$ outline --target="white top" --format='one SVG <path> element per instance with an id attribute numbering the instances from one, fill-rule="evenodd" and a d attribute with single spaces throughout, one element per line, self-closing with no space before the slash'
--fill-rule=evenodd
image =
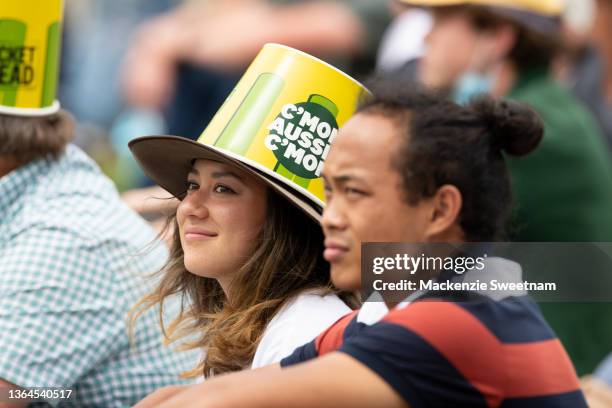
<path id="1" fill-rule="evenodd" d="M 321 296 L 319 290 L 310 290 L 301 294 L 283 306 L 268 324 L 255 353 L 251 368 L 257 368 L 278 362 L 289 355 L 297 348 L 311 341 L 317 336 L 343 316 L 352 311 L 336 294 Z"/>

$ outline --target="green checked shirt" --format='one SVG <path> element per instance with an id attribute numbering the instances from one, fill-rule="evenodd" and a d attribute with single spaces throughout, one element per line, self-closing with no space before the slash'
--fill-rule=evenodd
<path id="1" fill-rule="evenodd" d="M 59 387 L 73 389 L 72 401 L 63 405 L 90 407 L 128 407 L 160 387 L 183 383 L 177 375 L 197 364 L 198 356 L 192 353 L 176 353 L 162 345 L 162 337 L 157 321 L 157 311 L 153 310 L 140 320 L 136 329 L 134 346 L 130 348 L 126 326 L 126 313 L 152 286 L 151 278 L 146 275 L 159 269 L 168 254 L 161 245 L 153 244 L 155 235 L 145 222 L 122 203 L 111 181 L 104 176 L 94 162 L 76 147 L 70 145 L 60 160 L 37 160 L 0 178 L 0 379 L 24 387 Z M 179 304 L 175 301 L 166 307 L 174 314 Z"/>

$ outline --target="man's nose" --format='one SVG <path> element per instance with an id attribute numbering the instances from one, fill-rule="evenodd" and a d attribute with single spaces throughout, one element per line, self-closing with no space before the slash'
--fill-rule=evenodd
<path id="1" fill-rule="evenodd" d="M 321 222 L 324 232 L 334 230 L 341 230 L 346 228 L 347 224 L 345 215 L 341 205 L 335 200 L 330 200 L 324 209 Z"/>

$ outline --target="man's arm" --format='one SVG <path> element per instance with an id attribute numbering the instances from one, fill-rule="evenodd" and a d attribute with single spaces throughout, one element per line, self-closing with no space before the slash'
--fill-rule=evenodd
<path id="1" fill-rule="evenodd" d="M 268 408 L 283 407 L 343 407 L 348 406 L 356 408 L 386 407 L 393 408 L 408 407 L 404 400 L 380 377 L 368 368 L 346 354 L 335 352 L 318 359 L 281 370 L 277 366 L 220 376 L 188 389 L 160 403 L 136 406 L 140 408 L 157 407 L 168 408 L 211 407 L 217 408 L 242 406 Z"/>
<path id="2" fill-rule="evenodd" d="M 194 386 L 169 386 L 160 389 L 149 395 L 138 403 L 134 408 L 139 408 L 154 407 L 187 390 Z"/>
<path id="3" fill-rule="evenodd" d="M 167 401 L 176 396 L 201 385 L 191 385 L 189 386 L 171 386 L 162 388 L 151 394 L 137 404 L 134 408 L 142 408 L 155 407 L 163 402 Z M 213 386 L 220 389 L 225 387 L 226 385 L 231 386 L 237 373 L 233 375 L 223 375 L 210 380 L 206 383 L 214 382 Z M 255 370 L 253 370 L 264 375 L 268 372 L 275 371 L 280 371 L 280 364 L 272 364 Z M 251 372 L 252 370 L 244 372 Z"/>

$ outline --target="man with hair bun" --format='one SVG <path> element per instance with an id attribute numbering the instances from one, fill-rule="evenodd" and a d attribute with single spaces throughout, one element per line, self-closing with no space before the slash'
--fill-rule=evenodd
<path id="1" fill-rule="evenodd" d="M 98 407 L 127 407 L 159 387 L 185 382 L 178 377 L 193 362 L 193 353 L 177 353 L 162 344 L 154 310 L 137 326 L 131 345 L 125 322 L 129 309 L 152 285 L 147 276 L 162 266 L 168 253 L 162 245 L 153 245 L 155 232 L 122 202 L 113 184 L 84 152 L 70 144 L 75 130 L 73 117 L 61 108 L 55 94 L 58 75 L 63 1 L 59 0 L 1 0 L 0 5 L 0 47 L 4 52 L 0 66 L 0 235 L 0 407 L 23 407 L 30 397 L 45 391 L 40 402 L 59 403 L 63 406 Z M 167 313 L 176 314 L 178 304 L 171 301 Z M 29 54 L 19 54 L 26 48 Z"/>
<path id="2" fill-rule="evenodd" d="M 346 315 L 315 339 L 281 361 L 282 371 L 276 366 L 218 377 L 183 390 L 164 389 L 138 404 L 137 408 L 244 407 L 358 407 L 488 407 L 535 406 L 579 408 L 586 406 L 571 360 L 529 296 L 490 296 L 483 292 L 454 294 L 425 291 L 411 293 L 402 303 L 387 301 Z M 457 243 L 493 241 L 501 237 L 511 206 L 511 187 L 504 156 L 527 156 L 542 140 L 543 126 L 534 111 L 519 102 L 497 102 L 485 96 L 463 107 L 432 93 L 411 88 L 403 89 L 385 81 L 369 87 L 375 95 L 339 131 L 323 169 L 327 202 L 322 221 L 326 249 L 323 256 L 330 262 L 333 284 L 345 290 L 361 290 L 361 242 Z M 476 273 L 500 273 L 509 281 L 522 281 L 520 265 L 498 257 L 491 268 Z"/>
<path id="3" fill-rule="evenodd" d="M 565 89 L 552 79 L 550 68 L 560 46 L 560 19 L 563 8 L 563 0 L 401 0 L 407 5 L 429 7 L 434 17 L 433 27 L 427 38 L 427 48 L 419 67 L 420 80 L 428 87 L 445 90 L 459 103 L 465 103 L 478 94 L 488 94 L 528 103 L 541 116 L 545 126 L 545 133 L 540 148 L 533 154 L 526 157 L 508 159 L 515 198 L 515 205 L 508 239 L 522 242 L 612 242 L 612 161 L 604 139 L 595 121 L 581 104 Z M 543 313 L 567 349 L 580 375 L 590 373 L 612 348 L 611 303 L 573 303 L 541 303 Z M 612 275 L 601 286 L 612 285 Z"/>

